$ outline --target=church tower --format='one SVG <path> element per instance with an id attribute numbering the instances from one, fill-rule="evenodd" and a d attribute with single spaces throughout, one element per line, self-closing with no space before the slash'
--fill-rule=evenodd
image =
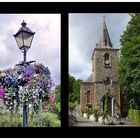
<path id="1" fill-rule="evenodd" d="M 93 106 L 103 111 L 105 106 L 105 98 L 107 93 L 108 99 L 108 104 L 107 106 L 109 114 L 112 116 L 117 113 L 119 112 L 120 114 L 120 91 L 119 86 L 117 82 L 117 63 L 119 59 L 119 49 L 114 49 L 108 32 L 107 26 L 104 19 L 103 23 L 103 27 L 102 27 L 100 39 L 98 44 L 96 44 L 96 47 L 93 52 L 92 59 L 92 70 L 93 74 L 94 90 Z"/>
<path id="2" fill-rule="evenodd" d="M 95 108 L 101 111 L 102 112 L 105 110 L 106 98 L 108 99 L 107 106 L 108 114 L 110 114 L 110 116 L 114 116 L 116 113 L 120 113 L 120 90 L 119 86 L 117 82 L 117 63 L 119 59 L 119 49 L 117 49 L 113 48 L 105 20 L 104 18 L 103 23 L 103 25 L 101 31 L 101 35 L 99 41 L 94 50 L 92 56 L 92 74 L 90 77 L 90 81 L 86 81 L 82 82 L 80 92 L 80 99 L 81 111 L 83 111 L 86 105 L 87 106 L 91 108 Z"/>

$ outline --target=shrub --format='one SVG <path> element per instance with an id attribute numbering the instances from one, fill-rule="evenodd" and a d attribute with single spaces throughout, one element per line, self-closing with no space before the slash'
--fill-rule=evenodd
<path id="1" fill-rule="evenodd" d="M 139 116 L 140 111 L 138 110 L 134 110 L 134 116 L 133 121 L 135 124 L 139 124 L 140 122 L 140 114 Z"/>
<path id="2" fill-rule="evenodd" d="M 69 103 L 69 110 L 72 111 L 73 111 L 76 105 L 74 104 L 76 103 L 70 102 Z"/>
<path id="3" fill-rule="evenodd" d="M 57 114 L 51 112 L 43 111 L 42 116 L 42 127 L 60 127 L 60 121 Z M 31 113 L 30 114 L 29 120 L 28 121 L 28 127 L 39 127 L 38 123 L 39 119 L 38 121 L 38 115 L 35 111 L 33 114 L 33 117 Z"/>
<path id="4" fill-rule="evenodd" d="M 59 120 L 57 115 L 53 113 L 49 112 L 47 112 L 45 116 L 47 117 L 43 117 L 47 119 L 46 123 L 46 127 L 60 127 L 61 123 L 60 125 L 60 120 Z"/>
<path id="5" fill-rule="evenodd" d="M 7 112 L 1 115 L 0 116 L 0 127 L 22 127 L 22 116 L 20 114 L 12 115 L 11 112 Z"/>
<path id="6" fill-rule="evenodd" d="M 130 119 L 132 122 L 132 123 L 136 124 L 140 124 L 140 110 L 133 109 L 129 109 L 129 111 L 128 115 Z"/>
<path id="7" fill-rule="evenodd" d="M 16 115 L 15 112 L 12 116 L 11 112 L 7 112 L 1 115 L 0 116 L 0 127 L 22 127 L 23 123 L 23 119 L 21 114 L 17 113 Z M 61 123 L 60 122 L 60 118 L 59 120 L 58 115 L 51 112 L 44 111 L 42 114 L 42 127 L 60 127 Z M 27 126 L 30 127 L 39 127 L 38 122 L 39 121 L 38 118 L 38 114 L 35 112 L 29 112 L 28 117 L 28 122 Z"/>
<path id="8" fill-rule="evenodd" d="M 60 114 L 61 111 L 60 102 L 55 102 L 57 103 L 51 104 L 49 105 L 48 108 L 49 111 L 58 115 L 58 116 L 60 120 L 61 115 Z"/>
<path id="9" fill-rule="evenodd" d="M 133 120 L 133 109 L 129 109 L 128 115 L 130 120 Z"/>
<path id="10" fill-rule="evenodd" d="M 83 113 L 84 113 L 88 114 L 89 110 L 90 109 L 86 106 L 83 111 Z"/>
<path id="11" fill-rule="evenodd" d="M 88 115 L 92 115 L 93 113 L 93 111 L 89 109 L 88 110 Z"/>
<path id="12" fill-rule="evenodd" d="M 97 109 L 95 108 L 93 108 L 93 111 L 92 111 L 95 117 L 96 117 L 96 121 L 98 121 L 98 118 L 100 115 Z"/>

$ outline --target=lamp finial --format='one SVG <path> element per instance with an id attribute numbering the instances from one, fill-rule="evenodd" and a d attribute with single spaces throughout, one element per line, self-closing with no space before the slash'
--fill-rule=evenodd
<path id="1" fill-rule="evenodd" d="M 26 27 L 26 25 L 27 25 L 25 21 L 23 20 L 22 24 L 21 22 L 22 27 Z"/>

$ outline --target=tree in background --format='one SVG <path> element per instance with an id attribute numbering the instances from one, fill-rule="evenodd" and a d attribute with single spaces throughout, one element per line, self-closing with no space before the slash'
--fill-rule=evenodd
<path id="1" fill-rule="evenodd" d="M 69 97 L 70 97 L 70 101 L 74 103 L 75 102 L 77 101 L 79 104 L 80 100 L 80 88 L 82 80 L 79 80 L 79 79 L 75 81 L 73 85 L 73 90 L 72 88 L 73 92 L 74 93 L 71 93 Z"/>
<path id="2" fill-rule="evenodd" d="M 73 93 L 73 86 L 76 80 L 74 77 L 69 75 L 69 94 Z"/>
<path id="3" fill-rule="evenodd" d="M 140 14 L 138 13 L 136 14 L 129 14 L 131 17 L 131 19 L 128 24 L 126 30 L 121 37 L 121 39 L 120 41 L 122 46 L 121 51 L 121 56 L 119 64 L 118 73 L 118 79 L 122 93 L 123 93 L 127 102 L 131 103 L 131 107 L 134 108 L 140 108 Z"/>
<path id="4" fill-rule="evenodd" d="M 69 75 L 69 109 L 72 110 L 75 108 L 75 102 L 78 102 L 79 104 L 80 100 L 80 88 L 82 80 L 79 79 L 77 80 L 72 76 Z"/>

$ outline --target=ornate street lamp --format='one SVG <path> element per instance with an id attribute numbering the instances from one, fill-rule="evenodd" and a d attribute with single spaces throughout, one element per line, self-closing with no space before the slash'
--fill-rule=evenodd
<path id="1" fill-rule="evenodd" d="M 30 49 L 32 42 L 35 32 L 33 32 L 27 27 L 25 26 L 27 25 L 23 19 L 23 22 L 21 24 L 22 26 L 14 36 L 16 40 L 17 44 L 19 48 L 23 53 L 23 59 L 24 57 L 23 62 L 24 66 L 26 63 L 26 54 L 28 50 L 29 49 Z M 26 101 L 23 107 L 23 127 L 27 127 L 27 108 Z"/>
<path id="2" fill-rule="evenodd" d="M 21 24 L 22 26 L 14 36 L 16 40 L 18 46 L 21 51 L 23 52 L 24 56 L 24 61 L 22 62 L 26 63 L 26 54 L 28 50 L 29 49 L 30 49 L 32 42 L 35 32 L 33 32 L 27 27 L 25 26 L 27 25 L 23 19 L 23 22 Z"/>

